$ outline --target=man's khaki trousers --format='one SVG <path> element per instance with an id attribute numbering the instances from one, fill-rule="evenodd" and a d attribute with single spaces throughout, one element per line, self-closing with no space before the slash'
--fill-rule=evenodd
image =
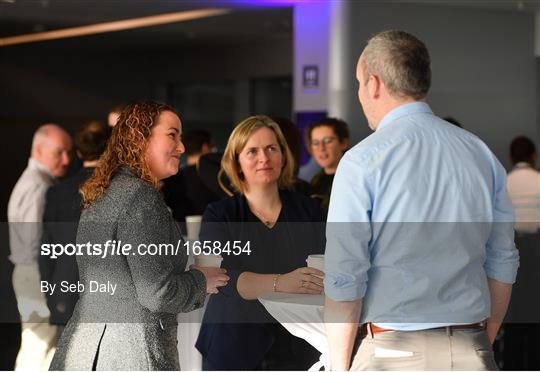
<path id="1" fill-rule="evenodd" d="M 44 295 L 40 289 L 40 275 L 37 263 L 29 265 L 15 265 L 13 276 L 13 285 L 17 300 L 22 322 L 22 334 L 21 347 L 18 354 L 16 362 L 15 370 L 20 371 L 47 371 L 54 354 L 56 341 L 58 337 L 58 327 L 49 324 L 49 311 Z"/>
<path id="2" fill-rule="evenodd" d="M 351 370 L 498 370 L 494 358 L 491 345 L 485 330 L 477 329 L 457 329 L 440 329 L 408 332 L 400 331 L 377 333 L 372 336 L 368 334 L 361 342 L 352 362 Z"/>

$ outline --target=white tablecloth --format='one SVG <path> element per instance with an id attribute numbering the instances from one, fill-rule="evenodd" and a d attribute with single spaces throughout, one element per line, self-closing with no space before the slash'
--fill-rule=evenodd
<path id="1" fill-rule="evenodd" d="M 310 368 L 310 370 L 318 370 L 322 365 L 328 371 L 329 359 L 329 350 L 325 330 L 323 317 L 324 305 L 324 295 L 291 294 L 283 293 L 270 293 L 259 298 L 259 300 L 271 315 L 278 321 L 292 334 L 305 340 L 322 353 L 320 361 Z"/>
<path id="2" fill-rule="evenodd" d="M 178 314 L 178 331 L 177 335 L 178 339 L 178 345 L 177 345 L 179 356 L 181 370 L 198 371 L 202 370 L 202 356 L 195 347 L 195 343 L 198 337 L 202 319 L 206 305 L 203 308 L 195 310 L 191 312 Z"/>
<path id="3" fill-rule="evenodd" d="M 202 356 L 195 347 L 195 345 L 201 326 L 202 319 L 204 314 L 209 297 L 207 295 L 204 307 L 201 308 L 188 313 L 181 313 L 177 315 L 178 325 L 178 330 L 177 335 L 178 339 L 178 343 L 177 347 L 178 351 L 181 370 L 198 371 L 202 370 Z M 194 259 L 191 254 L 188 258 L 187 268 L 194 263 Z"/>

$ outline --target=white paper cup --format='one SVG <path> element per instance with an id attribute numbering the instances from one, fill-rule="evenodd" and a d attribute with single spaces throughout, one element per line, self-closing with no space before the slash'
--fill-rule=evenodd
<path id="1" fill-rule="evenodd" d="M 319 254 L 315 254 L 313 255 L 309 255 L 306 261 L 308 267 L 314 268 L 324 272 L 324 255 Z"/>
<path id="2" fill-rule="evenodd" d="M 195 257 L 195 265 L 203 267 L 221 267 L 221 263 L 223 259 L 221 255 L 207 255 L 201 254 L 196 256 Z"/>
<path id="3" fill-rule="evenodd" d="M 186 217 L 187 239 L 192 241 L 200 239 L 199 238 L 199 234 L 201 225 L 202 217 L 201 215 L 191 215 Z"/>

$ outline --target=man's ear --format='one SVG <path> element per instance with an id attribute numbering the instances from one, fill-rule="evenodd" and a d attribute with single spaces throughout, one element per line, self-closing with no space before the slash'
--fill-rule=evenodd
<path id="1" fill-rule="evenodd" d="M 381 91 L 381 85 L 382 83 L 379 77 L 375 75 L 370 75 L 369 77 L 368 84 L 367 89 L 368 87 L 368 92 L 369 96 L 373 99 L 379 98 Z"/>
<path id="2" fill-rule="evenodd" d="M 341 141 L 341 146 L 344 152 L 349 146 L 349 138 L 344 138 L 342 142 Z"/>
<path id="3" fill-rule="evenodd" d="M 33 148 L 32 147 L 31 153 L 33 158 L 37 159 L 35 160 L 40 160 L 42 156 L 43 146 L 43 144 L 39 143 Z"/>

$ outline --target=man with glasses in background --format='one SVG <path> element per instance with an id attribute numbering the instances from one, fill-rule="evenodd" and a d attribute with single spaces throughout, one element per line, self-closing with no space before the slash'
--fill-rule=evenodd
<path id="1" fill-rule="evenodd" d="M 306 132 L 308 149 L 321 169 L 311 180 L 312 196 L 321 200 L 322 206 L 325 212 L 328 210 L 329 201 L 334 177 L 338 164 L 349 145 L 349 132 L 347 123 L 342 120 L 334 118 L 326 118 L 312 124 L 308 127 Z"/>

